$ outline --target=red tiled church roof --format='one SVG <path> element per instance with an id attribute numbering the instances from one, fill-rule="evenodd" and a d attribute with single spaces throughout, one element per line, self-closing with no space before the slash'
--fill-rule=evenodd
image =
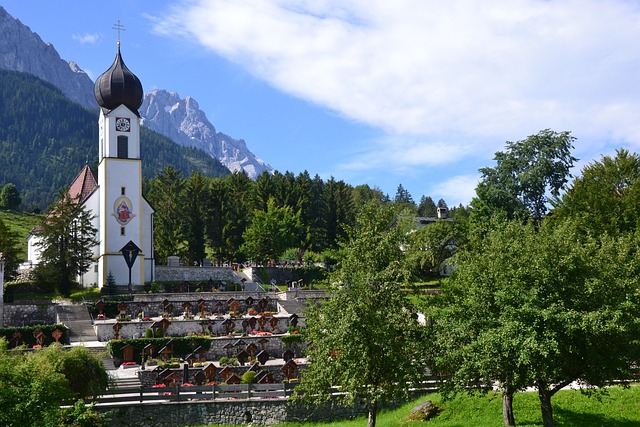
<path id="1" fill-rule="evenodd" d="M 87 164 L 77 176 L 69 188 L 69 194 L 73 199 L 78 198 L 78 203 L 84 203 L 88 198 L 98 187 L 97 178 L 89 166 Z"/>

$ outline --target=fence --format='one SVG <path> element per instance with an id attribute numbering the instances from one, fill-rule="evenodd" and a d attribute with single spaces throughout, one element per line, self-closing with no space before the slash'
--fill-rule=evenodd
<path id="1" fill-rule="evenodd" d="M 173 402 L 207 400 L 213 401 L 219 400 L 268 399 L 288 399 L 291 395 L 296 384 L 290 383 L 274 383 L 272 384 L 247 384 L 227 385 L 193 386 L 141 387 L 131 387 L 108 390 L 102 395 L 84 398 L 86 404 L 93 403 L 100 405 L 165 401 Z M 427 393 L 437 391 L 437 383 L 443 378 L 433 377 L 428 377 L 417 387 L 411 388 L 411 392 Z M 337 395 L 340 391 L 333 387 L 332 392 Z"/>
<path id="2" fill-rule="evenodd" d="M 249 399 L 253 398 L 264 399 L 286 399 L 291 396 L 295 384 L 273 383 L 275 384 L 249 384 L 227 385 L 195 386 L 169 386 L 157 388 L 153 387 L 132 387 L 107 390 L 103 395 L 85 398 L 85 403 L 110 404 L 133 402 L 164 401 L 211 400 Z"/>

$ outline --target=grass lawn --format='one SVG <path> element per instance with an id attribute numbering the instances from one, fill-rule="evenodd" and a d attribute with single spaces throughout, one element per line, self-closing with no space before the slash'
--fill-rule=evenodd
<path id="1" fill-rule="evenodd" d="M 0 218 L 11 231 L 16 233 L 17 235 L 20 251 L 20 256 L 25 260 L 27 256 L 27 242 L 26 240 L 31 230 L 35 227 L 41 224 L 44 218 L 44 215 L 38 215 L 30 213 L 5 210 L 0 210 Z"/>
<path id="2" fill-rule="evenodd" d="M 65 299 L 77 302 L 83 301 L 83 297 L 86 300 L 98 300 L 103 297 L 98 288 L 86 288 L 82 289 L 73 289 L 69 298 L 62 298 L 60 294 L 56 292 L 54 293 L 34 293 L 30 292 L 26 293 L 16 293 L 14 296 L 14 301 L 25 300 L 52 300 Z"/>
<path id="3" fill-rule="evenodd" d="M 378 415 L 376 427 L 410 426 L 447 427 L 500 427 L 504 425 L 502 420 L 501 399 L 499 395 L 493 395 L 476 397 L 462 396 L 443 403 L 440 394 L 432 394 L 413 401 L 393 411 L 383 411 Z M 560 391 L 552 399 L 555 427 L 640 427 L 640 384 L 629 388 L 613 387 L 600 399 L 585 396 L 579 391 Z M 517 427 L 540 427 L 542 423 L 538 397 L 536 393 L 516 393 L 514 400 L 514 410 Z M 426 400 L 431 400 L 437 403 L 443 408 L 443 412 L 436 418 L 427 422 L 410 422 L 404 421 L 411 409 Z M 366 418 L 328 423 L 288 423 L 280 427 L 357 427 L 366 426 Z"/>

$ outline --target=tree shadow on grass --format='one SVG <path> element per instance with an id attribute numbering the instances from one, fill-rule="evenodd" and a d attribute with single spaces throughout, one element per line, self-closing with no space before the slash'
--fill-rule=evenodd
<path id="1" fill-rule="evenodd" d="M 580 413 L 565 409 L 559 408 L 554 408 L 554 417 L 558 421 L 555 423 L 559 426 L 568 427 L 600 427 L 604 426 L 609 427 L 638 427 L 639 424 L 638 420 L 632 420 L 616 418 L 609 416 L 598 414 L 590 414 Z"/>
<path id="2" fill-rule="evenodd" d="M 615 419 L 610 416 L 588 413 L 582 413 L 560 408 L 553 408 L 554 425 L 557 427 L 639 427 L 638 420 Z M 516 417 L 516 424 L 522 426 L 543 426 L 542 419 L 520 419 Z"/>

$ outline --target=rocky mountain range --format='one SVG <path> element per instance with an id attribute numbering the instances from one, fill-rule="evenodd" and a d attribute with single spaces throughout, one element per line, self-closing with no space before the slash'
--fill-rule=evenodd
<path id="1" fill-rule="evenodd" d="M 142 125 L 168 137 L 181 145 L 197 147 L 217 158 L 231 171 L 244 170 L 253 180 L 264 171 L 273 172 L 273 168 L 255 155 L 248 149 L 244 140 L 238 140 L 217 131 L 207 118 L 195 99 L 188 96 L 182 100 L 177 93 L 157 89 L 145 93 L 143 103 L 139 110 L 143 118 Z"/>
<path id="2" fill-rule="evenodd" d="M 200 148 L 210 155 L 216 158 L 231 171 L 244 170 L 251 178 L 255 178 L 264 171 L 274 172 L 273 168 L 255 155 L 249 150 L 244 140 L 233 138 L 217 131 L 192 97 L 180 98 L 176 93 L 163 90 L 155 90 L 145 94 L 143 105 L 139 110 L 143 119 L 143 125 L 171 139 L 179 145 Z M 96 110 L 97 106 L 93 92 L 93 82 L 85 72 L 74 62 L 68 62 L 62 59 L 52 44 L 45 42 L 27 26 L 7 13 L 0 5 L 0 68 L 28 73 L 36 76 L 52 84 L 70 99 L 91 110 Z"/>
<path id="3" fill-rule="evenodd" d="M 0 6 L 0 62 L 0 68 L 29 73 L 56 86 L 69 98 L 86 108 L 94 110 L 98 109 L 93 92 L 93 83 L 88 75 L 78 67 L 77 63 L 64 61 L 51 43 L 46 43 L 28 27 L 10 15 Z"/>

